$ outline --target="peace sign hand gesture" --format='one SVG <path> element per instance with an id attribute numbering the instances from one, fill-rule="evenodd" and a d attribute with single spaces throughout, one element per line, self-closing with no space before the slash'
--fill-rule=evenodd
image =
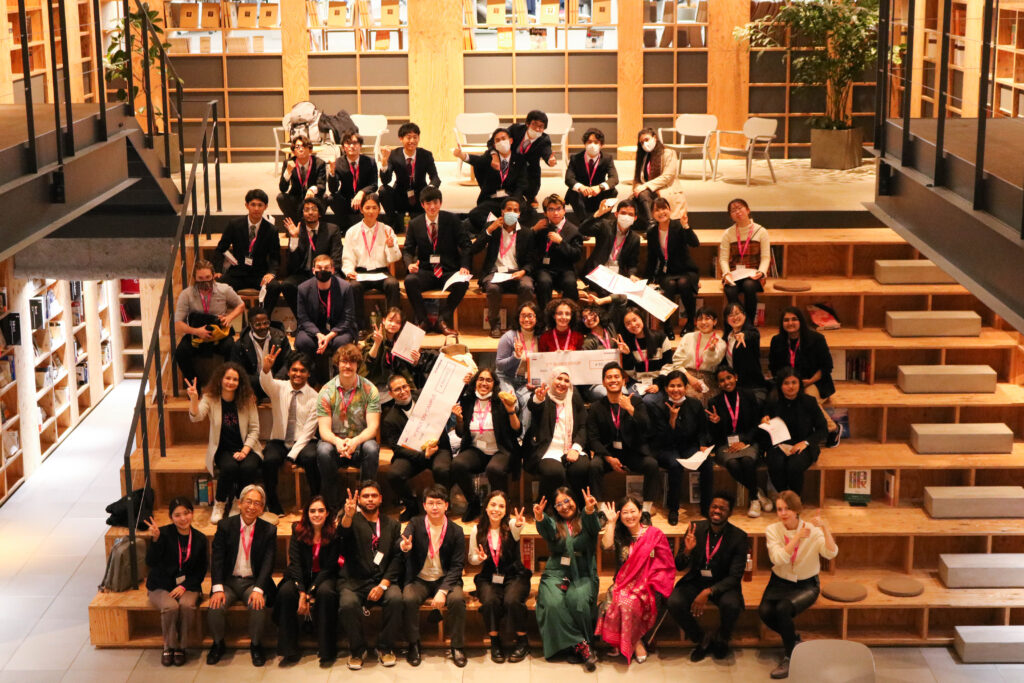
<path id="1" fill-rule="evenodd" d="M 542 498 L 537 503 L 533 505 L 533 513 L 535 522 L 540 522 L 544 517 L 544 510 L 546 509 L 547 503 L 546 496 L 542 496 Z"/>
<path id="2" fill-rule="evenodd" d="M 597 505 L 597 499 L 592 495 L 589 486 L 583 492 L 583 497 L 585 505 L 585 511 L 589 514 L 593 513 L 596 509 Z"/>
<path id="3" fill-rule="evenodd" d="M 351 489 L 346 489 L 347 495 L 344 507 L 344 517 L 351 519 L 357 511 L 356 499 Z"/>
<path id="4" fill-rule="evenodd" d="M 705 410 L 707 418 L 710 422 L 715 424 L 719 423 L 721 419 L 717 412 L 717 408 L 713 406 L 710 411 Z M 678 407 L 676 410 L 678 411 Z"/>
<path id="5" fill-rule="evenodd" d="M 689 555 L 696 547 L 695 524 L 691 522 L 686 535 L 684 538 L 684 548 L 685 554 Z"/>
<path id="6" fill-rule="evenodd" d="M 196 387 L 198 379 L 194 378 L 190 383 L 188 378 L 183 378 L 184 382 L 186 386 L 187 394 L 190 400 L 198 400 L 198 392 Z"/>
<path id="7" fill-rule="evenodd" d="M 525 521 L 524 508 L 514 508 L 515 527 L 521 528 L 525 526 Z"/>
<path id="8" fill-rule="evenodd" d="M 413 545 L 412 541 L 411 530 L 409 535 L 403 535 L 400 544 L 400 549 L 403 553 L 407 553 L 411 550 Z"/>
<path id="9" fill-rule="evenodd" d="M 375 345 L 382 344 L 384 337 L 383 324 L 381 323 L 373 328 L 373 332 L 372 337 Z"/>
<path id="10" fill-rule="evenodd" d="M 282 349 L 278 346 L 271 346 L 267 353 L 263 356 L 263 372 L 270 374 Z"/>
<path id="11" fill-rule="evenodd" d="M 151 515 L 145 522 L 147 525 L 150 537 L 153 542 L 157 541 L 160 535 L 160 527 L 156 523 L 154 518 Z"/>
<path id="12" fill-rule="evenodd" d="M 624 341 L 620 333 L 617 337 L 617 343 L 620 354 L 625 355 L 630 355 L 630 350 L 628 346 Z"/>

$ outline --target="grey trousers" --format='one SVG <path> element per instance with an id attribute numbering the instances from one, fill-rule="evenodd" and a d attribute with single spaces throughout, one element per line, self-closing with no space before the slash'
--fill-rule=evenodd
<path id="1" fill-rule="evenodd" d="M 169 591 L 163 590 L 153 590 L 148 593 L 149 600 L 152 605 L 160 610 L 162 631 L 165 650 L 172 650 L 183 649 L 187 646 L 194 622 L 199 594 L 193 591 L 187 591 L 178 599 L 172 598 Z"/>
<path id="2" fill-rule="evenodd" d="M 254 578 L 244 578 L 231 576 L 224 582 L 225 603 L 221 608 L 208 610 L 208 622 L 212 637 L 215 642 L 224 640 L 226 627 L 225 611 L 234 603 L 240 601 L 247 603 L 255 584 Z M 267 619 L 268 609 L 265 605 L 264 609 L 258 610 L 249 609 L 249 634 L 253 645 L 261 645 L 262 637 Z"/>

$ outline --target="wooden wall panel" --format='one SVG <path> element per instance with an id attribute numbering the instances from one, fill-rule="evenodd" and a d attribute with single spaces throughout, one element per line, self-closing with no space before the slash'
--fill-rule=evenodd
<path id="1" fill-rule="evenodd" d="M 464 111 L 463 12 L 462 3 L 451 0 L 416 0 L 408 4 L 408 57 L 409 109 L 422 131 L 421 146 L 434 152 L 437 160 L 450 160 L 449 150 L 455 145 L 453 129 L 456 115 Z"/>
<path id="2" fill-rule="evenodd" d="M 307 58 L 308 46 L 306 3 L 302 0 L 281 0 L 280 14 L 281 18 L 282 68 L 284 110 L 280 112 L 283 116 L 295 103 L 309 99 L 309 75 Z"/>
<path id="3" fill-rule="evenodd" d="M 10 58 L 0 59 L 0 104 L 14 104 L 13 89 L 13 78 Z M 0 18 L 0 55 L 8 56 L 12 54 L 11 49 L 13 44 L 12 35 L 12 30 L 9 24 L 6 12 Z M 17 59 L 22 58 L 19 52 Z"/>
<path id="4" fill-rule="evenodd" d="M 734 27 L 747 23 L 750 18 L 750 0 L 717 0 L 709 3 L 708 50 L 708 93 L 707 112 L 718 115 L 719 129 L 739 130 L 748 117 L 749 87 L 749 50 L 747 44 L 734 39 L 732 33 Z"/>
<path id="5" fill-rule="evenodd" d="M 617 141 L 626 146 L 635 145 L 637 133 L 643 126 L 643 30 L 642 25 L 644 2 L 620 2 L 618 6 L 618 51 L 617 64 L 618 102 Z M 632 158 L 633 154 L 619 155 L 619 158 Z"/>

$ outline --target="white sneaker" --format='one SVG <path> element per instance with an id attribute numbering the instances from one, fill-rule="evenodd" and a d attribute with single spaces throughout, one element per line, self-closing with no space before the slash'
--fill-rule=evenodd
<path id="1" fill-rule="evenodd" d="M 755 499 L 756 500 L 751 501 L 749 506 L 748 517 L 753 518 L 757 518 L 761 516 L 762 512 L 762 506 L 759 500 Z"/>
<path id="2" fill-rule="evenodd" d="M 758 489 L 757 496 L 761 509 L 766 512 L 770 512 L 774 510 L 774 505 L 771 499 L 766 495 L 762 489 Z"/>
<path id="3" fill-rule="evenodd" d="M 225 509 L 225 502 L 215 502 L 212 511 L 210 519 L 211 524 L 215 525 L 223 518 Z"/>

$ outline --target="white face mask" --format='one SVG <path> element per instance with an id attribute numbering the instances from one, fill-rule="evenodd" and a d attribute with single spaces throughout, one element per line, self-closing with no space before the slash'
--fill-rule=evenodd
<path id="1" fill-rule="evenodd" d="M 516 213 L 510 211 L 503 213 L 503 220 L 506 226 L 510 227 L 515 225 L 518 221 L 519 215 Z"/>
<path id="2" fill-rule="evenodd" d="M 588 143 L 586 146 L 586 152 L 588 156 L 594 157 L 598 155 L 600 151 L 600 145 L 597 143 Z"/>
<path id="3" fill-rule="evenodd" d="M 536 140 L 542 133 L 530 128 L 526 129 L 526 136 L 531 140 Z"/>
<path id="4" fill-rule="evenodd" d="M 511 144 L 509 140 L 501 140 L 494 143 L 495 148 L 499 153 L 503 155 L 508 154 L 511 148 Z"/>
<path id="5" fill-rule="evenodd" d="M 657 139 L 651 138 L 646 140 L 642 143 L 642 147 L 646 152 L 651 153 L 655 148 L 657 143 Z"/>
<path id="6" fill-rule="evenodd" d="M 628 229 L 633 225 L 635 221 L 635 217 L 627 214 L 619 214 L 617 217 L 617 222 L 620 227 L 624 229 Z"/>

